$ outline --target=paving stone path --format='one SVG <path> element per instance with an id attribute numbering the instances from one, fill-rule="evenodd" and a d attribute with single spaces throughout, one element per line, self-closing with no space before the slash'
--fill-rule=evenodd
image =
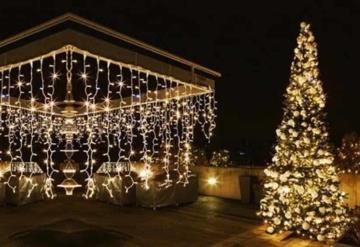
<path id="1" fill-rule="evenodd" d="M 227 247 L 234 246 L 260 247 L 274 246 L 299 247 L 312 246 L 317 247 L 326 246 L 317 242 L 290 237 L 285 239 L 283 235 L 270 235 L 265 233 L 264 226 L 256 216 L 254 207 L 243 205 L 236 201 L 222 199 L 211 197 L 200 197 L 198 201 L 192 204 L 155 210 L 133 206 L 121 207 L 94 201 L 87 201 L 79 197 L 68 198 L 60 197 L 52 201 L 46 201 L 18 207 L 0 207 L 0 247 L 49 247 L 68 246 L 66 247 L 91 246 L 97 247 L 120 246 L 201 246 Z"/>

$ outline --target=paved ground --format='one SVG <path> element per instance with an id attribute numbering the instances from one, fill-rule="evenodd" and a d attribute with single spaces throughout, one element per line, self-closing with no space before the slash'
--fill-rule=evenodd
<path id="1" fill-rule="evenodd" d="M 75 197 L 69 198 L 62 197 L 52 201 L 48 201 L 17 207 L 0 207 L 0 247 L 57 247 L 94 246 L 98 247 L 119 246 L 238 246 L 253 246 L 257 247 L 266 246 L 294 246 L 298 247 L 309 246 L 323 246 L 318 243 L 292 238 L 282 240 L 285 236 L 273 236 L 264 233 L 264 227 L 255 215 L 255 209 L 230 200 L 225 200 L 212 197 L 202 197 L 195 203 L 178 207 L 163 208 L 156 211 L 149 209 L 137 207 L 121 207 Z"/>

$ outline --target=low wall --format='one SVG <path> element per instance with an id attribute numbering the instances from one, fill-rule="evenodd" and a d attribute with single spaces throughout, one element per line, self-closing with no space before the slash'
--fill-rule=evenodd
<path id="1" fill-rule="evenodd" d="M 347 203 L 348 203 L 350 207 L 360 206 L 360 175 L 356 174 L 342 174 L 339 176 L 340 180 L 340 189 L 348 194 L 348 196 Z"/>
<path id="2" fill-rule="evenodd" d="M 253 176 L 261 179 L 265 176 L 263 172 L 264 167 L 229 167 L 227 168 L 219 167 L 201 166 L 197 166 L 192 169 L 198 175 L 199 181 L 199 192 L 200 194 L 240 200 L 242 199 L 241 193 L 240 176 Z M 339 176 L 340 180 L 340 189 L 348 194 L 347 204 L 348 203 L 350 207 L 360 206 L 360 174 L 342 174 Z M 211 186 L 208 182 L 208 178 L 216 178 L 217 184 Z"/>
<path id="3" fill-rule="evenodd" d="M 199 181 L 199 193 L 204 195 L 208 195 L 241 200 L 240 176 L 246 176 L 263 177 L 264 175 L 263 171 L 264 167 L 230 167 L 226 168 L 220 167 L 197 166 L 192 170 L 198 175 Z M 209 178 L 216 178 L 218 184 L 211 185 L 207 182 Z"/>

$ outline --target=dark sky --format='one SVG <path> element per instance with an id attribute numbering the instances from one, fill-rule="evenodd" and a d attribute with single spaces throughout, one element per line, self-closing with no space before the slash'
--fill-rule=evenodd
<path id="1" fill-rule="evenodd" d="M 224 75 L 216 83 L 218 106 L 218 125 L 212 148 L 228 148 L 232 150 L 245 150 L 250 157 L 257 157 L 257 163 L 270 155 L 275 135 L 275 130 L 281 119 L 282 111 L 282 95 L 288 82 L 290 67 L 299 27 L 300 21 L 305 20 L 311 22 L 319 47 L 321 76 L 328 98 L 328 117 L 331 141 L 337 144 L 345 133 L 356 131 L 360 132 L 360 61 L 360 1 L 340 0 L 284 1 L 241 1 L 164 1 L 136 1 L 109 0 L 93 1 L 72 1 L 60 0 L 17 1 L 2 1 L 0 11 L 0 38 L 6 37 L 68 11 L 70 11 L 126 34 L 219 71 Z"/>

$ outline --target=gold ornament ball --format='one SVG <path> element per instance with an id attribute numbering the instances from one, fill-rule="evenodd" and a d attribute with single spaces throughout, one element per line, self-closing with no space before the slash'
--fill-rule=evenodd
<path id="1" fill-rule="evenodd" d="M 321 242 L 325 240 L 324 236 L 320 234 L 318 235 L 317 236 L 317 240 Z"/>
<path id="2" fill-rule="evenodd" d="M 291 213 L 287 212 L 285 215 L 285 216 L 287 219 L 291 219 Z"/>
<path id="3" fill-rule="evenodd" d="M 309 230 L 310 226 L 309 223 L 305 222 L 302 224 L 302 228 L 305 230 Z"/>
<path id="4" fill-rule="evenodd" d="M 274 222 L 276 225 L 280 225 L 281 224 L 281 220 L 279 218 L 275 218 L 274 221 Z"/>
<path id="5" fill-rule="evenodd" d="M 269 226 L 266 231 L 271 234 L 274 232 L 274 228 L 270 226 Z"/>

